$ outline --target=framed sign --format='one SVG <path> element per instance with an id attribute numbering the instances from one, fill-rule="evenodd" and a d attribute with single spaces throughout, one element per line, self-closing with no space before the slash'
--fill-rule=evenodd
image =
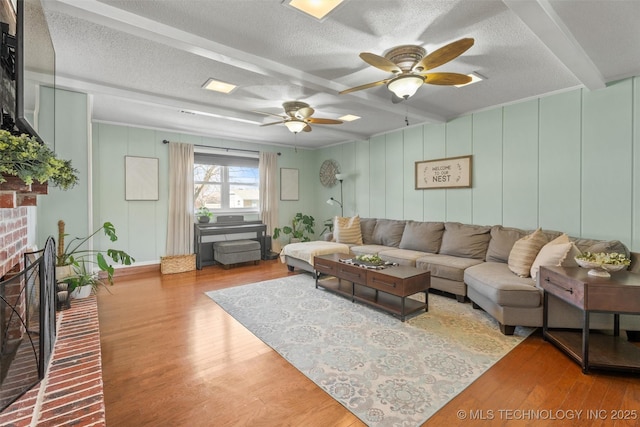
<path id="1" fill-rule="evenodd" d="M 422 161 L 415 162 L 415 189 L 438 189 L 467 188 L 471 186 L 472 155 Z"/>
<path id="2" fill-rule="evenodd" d="M 140 200 L 159 200 L 159 193 L 158 183 L 159 177 L 158 158 L 139 157 L 129 156 L 125 156 L 125 200 L 129 201 Z"/>
<path id="3" fill-rule="evenodd" d="M 299 176 L 299 170 L 291 168 L 280 168 L 280 200 L 285 201 L 295 201 L 299 200 L 299 186 L 298 182 Z"/>

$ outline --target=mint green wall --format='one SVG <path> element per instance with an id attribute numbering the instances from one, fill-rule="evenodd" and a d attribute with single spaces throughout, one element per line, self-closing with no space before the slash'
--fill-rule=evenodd
<path id="1" fill-rule="evenodd" d="M 278 152 L 283 153 L 278 158 L 278 167 L 298 168 L 300 180 L 300 201 L 281 201 L 279 205 L 280 224 L 285 225 L 296 212 L 302 211 L 313 215 L 315 179 L 312 152 L 308 150 L 287 148 L 233 141 L 155 130 L 100 123 L 93 123 L 93 171 L 94 181 L 93 192 L 94 224 L 101 224 L 108 220 L 115 225 L 119 239 L 117 247 L 124 250 L 133 256 L 138 264 L 159 262 L 159 258 L 165 254 L 168 208 L 168 146 L 161 142 L 165 140 L 201 145 Z M 159 159 L 159 201 L 126 201 L 124 193 L 125 183 L 124 160 L 125 156 L 153 157 Z M 106 242 L 99 243 L 107 248 Z M 113 243 L 107 247 L 116 247 Z"/>
<path id="2" fill-rule="evenodd" d="M 56 89 L 55 94 L 55 120 L 52 120 L 50 107 L 53 100 L 53 88 L 41 88 L 40 100 L 41 104 L 39 116 L 39 132 L 45 141 L 51 141 L 52 123 L 55 123 L 55 151 L 59 158 L 71 160 L 73 166 L 78 170 L 79 184 L 71 190 L 62 191 L 50 186 L 48 196 L 38 196 L 37 217 L 37 244 L 41 248 L 49 235 L 53 235 L 57 239 L 57 223 L 61 218 L 66 224 L 66 233 L 72 237 L 79 236 L 87 236 L 89 229 L 89 181 L 88 177 L 90 172 L 88 165 L 88 100 L 86 94 Z"/>
<path id="3" fill-rule="evenodd" d="M 319 182 L 318 174 L 321 163 L 328 158 L 337 160 L 348 177 L 343 184 L 345 215 L 422 220 L 445 220 L 479 224 L 500 224 L 530 229 L 538 226 L 565 231 L 574 236 L 619 239 L 636 251 L 640 251 L 640 99 L 639 78 L 625 80 L 598 91 L 577 90 L 468 115 L 443 124 L 416 126 L 316 151 L 263 145 L 101 123 L 93 123 L 91 146 L 89 140 L 88 98 L 85 94 L 56 90 L 56 151 L 61 158 L 70 158 L 80 173 L 81 183 L 74 190 L 63 192 L 51 187 L 50 196 L 40 197 L 37 215 L 39 244 L 56 231 L 57 219 L 65 219 L 69 235 L 83 236 L 89 233 L 90 199 L 95 229 L 107 219 L 116 226 L 119 242 L 107 245 L 101 238 L 96 244 L 96 248 L 117 247 L 130 253 L 141 263 L 156 263 L 164 253 L 166 234 L 168 171 L 167 147 L 160 142 L 165 139 L 203 145 L 281 152 L 278 167 L 297 168 L 300 172 L 300 200 L 279 202 L 280 225 L 286 224 L 297 211 L 316 217 L 316 233 L 322 231 L 323 221 L 339 213 L 341 209 L 324 203 L 330 197 L 340 198 L 340 185 L 325 189 Z M 473 189 L 414 190 L 414 161 L 473 154 Z M 124 159 L 126 155 L 158 158 L 160 169 L 160 201 L 124 201 Z M 51 132 L 50 118 L 41 117 L 41 133 Z M 89 148 L 92 152 L 93 186 L 89 188 Z M 40 102 L 48 102 L 47 94 L 44 88 Z"/>
<path id="4" fill-rule="evenodd" d="M 640 250 L 640 77 L 619 81 L 599 91 L 578 90 L 527 101 L 458 118 L 445 124 L 416 126 L 373 137 L 366 141 L 356 141 L 316 151 L 315 170 L 327 158 L 336 159 L 350 176 L 344 183 L 345 215 L 423 220 L 443 220 L 479 224 L 500 224 L 529 229 L 539 227 L 564 231 L 573 236 L 621 240 L 634 251 Z M 473 187 L 469 189 L 434 190 L 415 190 L 414 175 L 415 161 L 463 155 L 473 154 Z M 316 206 L 323 218 L 340 213 L 329 205 L 322 204 Z M 324 189 L 317 183 L 322 199 L 339 194 L 339 187 Z"/>

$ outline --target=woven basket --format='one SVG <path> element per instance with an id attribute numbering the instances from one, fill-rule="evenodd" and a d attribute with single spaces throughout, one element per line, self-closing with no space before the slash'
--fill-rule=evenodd
<path id="1" fill-rule="evenodd" d="M 183 272 L 192 271 L 196 269 L 196 254 L 190 254 L 188 255 L 183 255 L 167 256 L 161 257 L 161 274 L 168 274 L 179 273 Z"/>

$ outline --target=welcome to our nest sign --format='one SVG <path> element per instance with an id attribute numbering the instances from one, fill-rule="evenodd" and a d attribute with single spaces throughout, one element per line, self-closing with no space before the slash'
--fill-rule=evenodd
<path id="1" fill-rule="evenodd" d="M 415 162 L 415 189 L 440 189 L 467 188 L 471 187 L 471 183 L 472 155 L 463 156 L 430 160 L 420 161 Z"/>

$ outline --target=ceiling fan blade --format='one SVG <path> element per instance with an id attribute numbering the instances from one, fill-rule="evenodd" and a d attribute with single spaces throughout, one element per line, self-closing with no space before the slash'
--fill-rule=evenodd
<path id="1" fill-rule="evenodd" d="M 366 84 L 348 89 L 339 92 L 339 94 L 343 94 L 350 93 L 352 92 L 370 88 L 381 85 L 385 84 L 391 80 L 392 79 L 387 79 L 375 82 Z"/>
<path id="2" fill-rule="evenodd" d="M 384 71 L 393 73 L 395 74 L 403 72 L 395 63 L 386 58 L 372 53 L 367 52 L 363 52 L 359 55 L 362 60 L 375 67 Z"/>
<path id="3" fill-rule="evenodd" d="M 421 74 L 426 78 L 424 82 L 428 84 L 443 85 L 457 85 L 469 83 L 472 79 L 471 77 L 463 74 L 455 73 L 429 73 L 425 74 Z"/>
<path id="4" fill-rule="evenodd" d="M 436 50 L 423 58 L 413 69 L 419 72 L 433 69 L 454 59 L 470 48 L 474 43 L 474 38 L 463 38 L 442 47 Z"/>
<path id="5" fill-rule="evenodd" d="M 286 119 L 287 117 L 277 114 L 266 112 L 254 110 L 253 112 L 256 113 L 270 116 L 277 117 L 282 119 Z"/>
<path id="6" fill-rule="evenodd" d="M 341 124 L 344 122 L 340 120 L 321 118 L 310 118 L 306 120 L 306 122 L 316 124 Z"/>
<path id="7" fill-rule="evenodd" d="M 311 132 L 312 129 L 310 125 L 308 123 L 307 126 L 304 128 L 303 129 L 304 132 Z"/>
<path id="8" fill-rule="evenodd" d="M 296 118 L 301 119 L 305 119 L 309 117 L 313 114 L 315 110 L 313 108 L 309 107 L 303 107 L 305 108 L 301 108 L 295 112 L 295 114 Z"/>
<path id="9" fill-rule="evenodd" d="M 284 121 L 280 121 L 278 122 L 274 122 L 262 124 L 259 126 L 261 127 L 273 125 L 280 124 L 284 123 Z"/>

